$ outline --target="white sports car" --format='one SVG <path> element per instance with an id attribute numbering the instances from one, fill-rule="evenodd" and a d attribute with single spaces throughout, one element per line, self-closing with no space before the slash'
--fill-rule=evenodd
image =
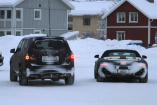
<path id="1" fill-rule="evenodd" d="M 99 56 L 100 55 L 94 55 L 96 56 L 94 57 L 99 59 L 95 62 L 94 75 L 96 80 L 97 78 L 97 82 L 101 82 L 105 80 L 105 79 L 118 78 L 134 78 L 139 79 L 139 82 L 143 83 L 147 83 L 148 79 L 148 65 L 146 61 L 144 59 L 148 58 L 147 57 L 143 55 L 141 58 L 140 54 L 137 51 L 133 50 L 108 50 L 106 51 L 105 51 L 101 57 L 100 59 Z"/>

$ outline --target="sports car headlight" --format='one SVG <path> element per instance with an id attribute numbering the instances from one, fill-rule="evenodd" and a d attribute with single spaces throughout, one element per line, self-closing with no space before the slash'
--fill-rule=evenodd
<path id="1" fill-rule="evenodd" d="M 138 64 L 138 66 L 146 66 L 146 64 Z"/>

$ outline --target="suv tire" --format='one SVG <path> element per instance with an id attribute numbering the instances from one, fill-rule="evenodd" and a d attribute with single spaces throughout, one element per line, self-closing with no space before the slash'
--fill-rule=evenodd
<path id="1" fill-rule="evenodd" d="M 21 68 L 20 70 L 19 83 L 21 86 L 26 85 L 28 85 L 28 78 L 26 76 L 26 71 L 25 73 L 26 69 L 24 67 L 23 69 Z"/>
<path id="2" fill-rule="evenodd" d="M 71 85 L 75 82 L 74 81 L 75 76 L 73 75 L 70 76 L 65 78 L 65 84 L 70 85 Z"/>
<path id="3" fill-rule="evenodd" d="M 10 81 L 17 81 L 17 76 L 15 76 L 15 72 L 14 72 L 12 64 L 11 63 L 10 72 Z"/>

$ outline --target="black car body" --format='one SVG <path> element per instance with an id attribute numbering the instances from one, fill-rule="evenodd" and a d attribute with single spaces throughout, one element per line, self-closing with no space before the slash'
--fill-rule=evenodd
<path id="1" fill-rule="evenodd" d="M 0 54 L 0 66 L 4 65 L 3 64 L 4 56 L 3 58 L 1 51 Z"/>
<path id="2" fill-rule="evenodd" d="M 65 83 L 68 84 L 73 84 L 74 82 L 74 55 L 71 50 L 66 40 L 65 41 L 63 37 L 25 37 L 27 38 L 23 38 L 19 44 L 16 50 L 15 49 L 11 49 L 10 53 L 14 53 L 11 58 L 10 61 L 10 80 L 13 81 L 17 81 L 17 76 L 19 76 L 19 81 L 20 85 L 27 85 L 29 80 L 34 79 L 51 79 L 56 81 L 60 79 L 65 79 Z"/>
<path id="3" fill-rule="evenodd" d="M 95 55 L 95 58 L 99 58 L 98 59 L 95 63 L 94 73 L 95 79 L 97 79 L 98 82 L 104 81 L 105 79 L 120 78 L 134 78 L 139 79 L 139 82 L 144 83 L 146 83 L 148 80 L 148 65 L 146 61 L 144 59 L 148 58 L 147 57 L 143 55 L 141 58 L 140 54 L 137 51 L 133 50 L 118 49 L 116 50 L 106 50 L 101 57 L 100 59 L 99 56 L 100 55 Z"/>

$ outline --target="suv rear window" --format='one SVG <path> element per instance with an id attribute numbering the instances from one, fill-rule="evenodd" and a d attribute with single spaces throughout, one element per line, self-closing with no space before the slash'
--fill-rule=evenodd
<path id="1" fill-rule="evenodd" d="M 51 49 L 59 50 L 65 48 L 64 44 L 62 40 L 36 40 L 35 42 L 34 49 L 37 50 Z"/>

